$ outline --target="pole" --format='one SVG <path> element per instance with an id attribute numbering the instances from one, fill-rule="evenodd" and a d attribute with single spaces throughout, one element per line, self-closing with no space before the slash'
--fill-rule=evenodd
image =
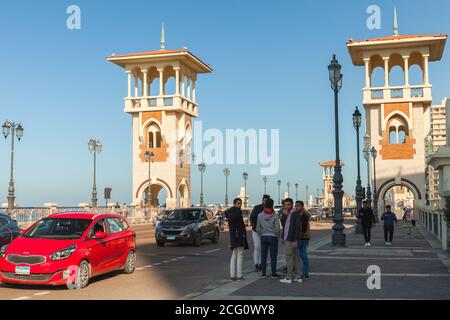
<path id="1" fill-rule="evenodd" d="M 378 209 L 378 194 L 376 182 L 376 159 L 374 156 L 373 160 L 374 178 L 374 190 L 373 194 L 374 210 L 375 219 L 377 223 L 379 222 Z"/>
<path id="2" fill-rule="evenodd" d="M 225 201 L 225 207 L 228 207 L 228 175 L 225 175 L 226 181 L 226 186 Z"/>
<path id="3" fill-rule="evenodd" d="M 360 145 L 359 140 L 360 142 L 359 131 L 359 125 L 356 129 L 357 137 L 357 178 L 355 191 L 355 195 L 357 206 L 356 210 L 358 215 L 359 211 L 362 207 L 363 192 L 361 183 L 360 166 Z M 356 224 L 355 233 L 358 234 L 362 234 L 363 232 L 360 218 L 356 218 Z"/>
<path id="4" fill-rule="evenodd" d="M 12 131 L 11 132 L 12 139 L 11 148 L 11 153 L 10 174 L 10 179 L 8 191 L 8 213 L 11 215 L 14 208 L 15 197 L 14 194 L 15 190 L 14 185 L 13 175 L 14 165 L 14 146 L 15 124 L 14 122 L 11 126 Z"/>
<path id="5" fill-rule="evenodd" d="M 334 187 L 333 194 L 335 200 L 334 203 L 334 216 L 333 220 L 334 222 L 332 240 L 332 244 L 335 246 L 345 246 L 346 241 L 344 231 L 345 228 L 343 224 L 342 206 L 343 190 L 342 192 L 343 182 L 342 169 L 341 169 L 339 149 L 339 125 L 338 118 L 339 120 L 338 105 L 338 89 L 335 85 L 334 90 L 335 112 L 335 133 L 336 155 L 336 160 L 334 173 L 333 180 Z"/>
<path id="6" fill-rule="evenodd" d="M 203 172 L 201 172 L 201 187 L 200 202 L 200 206 L 202 207 L 204 206 L 204 202 L 203 187 Z"/>
<path id="7" fill-rule="evenodd" d="M 96 181 L 96 151 L 95 146 L 93 151 L 94 155 L 94 162 L 93 183 L 92 200 L 92 206 L 93 208 L 97 208 L 97 198 Z"/>

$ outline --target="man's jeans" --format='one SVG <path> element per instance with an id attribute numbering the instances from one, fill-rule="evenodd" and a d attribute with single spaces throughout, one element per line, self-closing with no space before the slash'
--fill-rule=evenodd
<path id="1" fill-rule="evenodd" d="M 254 231 L 252 231 L 253 244 L 254 248 L 253 254 L 254 262 L 255 265 L 260 265 L 261 263 L 261 239 L 258 233 Z"/>
<path id="2" fill-rule="evenodd" d="M 277 237 L 269 236 L 262 236 L 261 239 L 261 250 L 262 248 L 261 256 L 261 260 L 262 274 L 266 276 L 267 258 L 269 249 L 270 250 L 271 264 L 271 268 L 272 274 L 276 273 L 277 258 L 278 252 L 278 239 Z"/>
<path id="3" fill-rule="evenodd" d="M 301 259 L 303 263 L 303 270 L 302 275 L 305 277 L 309 277 L 309 267 L 308 250 L 309 240 L 301 240 L 299 246 L 298 251 L 299 249 L 299 260 Z"/>

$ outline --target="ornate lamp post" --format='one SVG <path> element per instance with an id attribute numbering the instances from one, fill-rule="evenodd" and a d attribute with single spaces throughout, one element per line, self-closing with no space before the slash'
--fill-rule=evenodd
<path id="1" fill-rule="evenodd" d="M 280 189 L 282 181 L 280 180 L 277 181 L 278 189 L 278 202 L 280 206 L 281 204 L 281 193 Z"/>
<path id="2" fill-rule="evenodd" d="M 225 187 L 225 207 L 228 207 L 229 203 L 228 196 L 228 177 L 230 174 L 230 170 L 229 168 L 225 168 L 223 171 L 225 178 L 226 182 Z"/>
<path id="3" fill-rule="evenodd" d="M 13 176 L 14 160 L 14 146 L 15 138 L 16 136 L 19 142 L 22 139 L 24 130 L 21 124 L 13 122 L 5 121 L 2 127 L 3 134 L 6 140 L 9 135 L 11 131 L 11 152 L 10 175 L 10 179 L 8 191 L 8 214 L 11 215 L 13 210 L 15 206 L 15 192 Z"/>
<path id="4" fill-rule="evenodd" d="M 201 186 L 200 201 L 200 205 L 202 208 L 205 204 L 204 203 L 203 184 L 203 175 L 206 170 L 206 164 L 202 162 L 198 166 L 198 168 L 201 174 Z"/>
<path id="5" fill-rule="evenodd" d="M 145 154 L 145 158 L 148 162 L 148 178 L 149 184 L 147 192 L 147 204 L 148 208 L 151 208 L 152 203 L 151 198 L 151 163 L 153 162 L 154 156 L 155 156 L 153 152 L 149 151 L 146 151 Z"/>
<path id="6" fill-rule="evenodd" d="M 88 143 L 88 147 L 90 152 L 93 153 L 93 163 L 94 167 L 93 176 L 93 181 L 92 198 L 91 200 L 92 204 L 92 208 L 97 208 L 97 199 L 96 178 L 96 154 L 101 152 L 102 148 L 102 145 L 99 140 L 91 139 L 90 139 Z"/>
<path id="7" fill-rule="evenodd" d="M 362 207 L 362 201 L 364 197 L 363 190 L 361 182 L 360 167 L 360 154 L 359 131 L 361 124 L 361 114 L 357 106 L 353 116 L 353 124 L 356 131 L 357 156 L 357 176 L 355 192 L 356 208 L 357 214 Z M 363 230 L 361 224 L 361 219 L 357 218 L 357 222 L 355 230 L 356 234 L 362 234 Z"/>
<path id="8" fill-rule="evenodd" d="M 366 200 L 368 203 L 369 207 L 372 207 L 372 200 L 371 185 L 370 164 L 370 137 L 369 135 L 365 135 L 364 139 L 364 143 L 365 147 L 363 151 L 363 154 L 365 159 L 367 163 L 367 185 L 366 196 Z"/>
<path id="9" fill-rule="evenodd" d="M 339 128 L 338 105 L 338 94 L 342 86 L 343 75 L 341 73 L 341 66 L 338 62 L 335 55 L 333 55 L 333 59 L 328 67 L 329 73 L 329 78 L 334 95 L 335 123 L 335 137 L 336 157 L 333 180 L 334 188 L 333 192 L 334 200 L 334 219 L 335 224 L 333 227 L 332 244 L 335 246 L 345 246 L 346 241 L 344 231 L 345 228 L 343 224 L 342 206 L 343 190 L 342 192 L 343 184 L 343 179 L 339 151 Z"/>
<path id="10" fill-rule="evenodd" d="M 308 206 L 309 198 L 309 187 L 307 184 L 305 188 L 306 190 L 306 198 L 305 202 L 306 206 Z"/>
<path id="11" fill-rule="evenodd" d="M 296 195 L 296 201 L 298 201 L 298 190 L 299 184 L 297 183 L 295 183 Z"/>
<path id="12" fill-rule="evenodd" d="M 378 194 L 376 182 L 376 160 L 378 152 L 377 151 L 373 146 L 371 150 L 370 152 L 372 156 L 373 160 L 373 164 L 374 180 L 374 191 L 373 193 L 374 213 L 376 221 L 379 222 L 378 209 Z"/>
<path id="13" fill-rule="evenodd" d="M 266 187 L 268 179 L 267 176 L 263 176 L 264 190 L 264 194 L 267 194 L 267 189 Z"/>
<path id="14" fill-rule="evenodd" d="M 248 173 L 244 172 L 243 174 L 244 184 L 244 208 L 247 208 L 248 207 L 247 190 L 247 185 Z"/>

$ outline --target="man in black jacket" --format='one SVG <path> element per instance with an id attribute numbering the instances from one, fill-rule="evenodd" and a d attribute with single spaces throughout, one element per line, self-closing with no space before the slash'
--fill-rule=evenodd
<path id="1" fill-rule="evenodd" d="M 258 215 L 264 211 L 264 207 L 266 200 L 270 199 L 270 195 L 264 195 L 262 200 L 262 204 L 256 205 L 253 209 L 250 216 L 250 221 L 252 228 L 252 235 L 254 250 L 253 254 L 255 267 L 255 271 L 257 271 L 257 272 L 261 270 L 261 241 L 260 237 L 256 231 L 257 221 Z"/>
<path id="2" fill-rule="evenodd" d="M 230 242 L 230 246 L 232 253 L 230 264 L 230 278 L 234 281 L 238 281 L 243 280 L 242 272 L 243 260 L 243 255 L 244 249 L 249 249 L 248 245 L 245 226 L 241 210 L 242 202 L 241 198 L 236 198 L 233 202 L 233 206 L 226 211 L 229 217 L 228 222 L 229 226 Z"/>
<path id="3" fill-rule="evenodd" d="M 365 246 L 370 248 L 371 244 L 370 242 L 371 238 L 371 230 L 372 226 L 376 223 L 375 217 L 372 209 L 368 206 L 368 202 L 364 200 L 363 204 L 363 208 L 360 209 L 358 213 L 358 218 L 360 218 L 365 240 Z"/>

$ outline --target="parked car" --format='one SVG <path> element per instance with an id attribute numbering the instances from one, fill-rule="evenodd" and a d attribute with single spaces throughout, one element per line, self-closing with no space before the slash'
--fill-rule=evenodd
<path id="1" fill-rule="evenodd" d="M 0 214 L 0 248 L 10 243 L 11 242 L 20 235 L 21 231 L 21 230 L 18 226 L 15 220 L 13 220 L 10 216 L 2 214 Z"/>
<path id="2" fill-rule="evenodd" d="M 310 220 L 318 221 L 322 219 L 322 213 L 320 209 L 316 207 L 315 207 L 308 209 L 308 213 L 310 214 Z"/>
<path id="3" fill-rule="evenodd" d="M 136 253 L 136 235 L 125 219 L 119 215 L 109 214 L 76 213 L 56 213 L 41 219 L 8 245 L 3 246 L 0 250 L 0 282 L 14 284 L 41 285 L 55 285 L 74 284 L 80 288 L 86 287 L 92 277 L 117 270 L 121 270 L 127 274 L 133 273 L 135 269 Z"/>
<path id="4" fill-rule="evenodd" d="M 174 210 L 163 210 L 163 211 L 153 217 L 152 220 L 154 226 L 158 226 L 156 225 L 163 220 L 169 213 L 173 211 Z"/>
<path id="5" fill-rule="evenodd" d="M 196 246 L 200 246 L 203 240 L 207 239 L 215 243 L 219 242 L 220 230 L 211 210 L 206 208 L 193 207 L 195 208 L 185 208 L 173 210 L 169 215 L 158 224 L 155 234 L 156 242 L 157 246 L 164 246 L 165 243 L 191 243 Z"/>

